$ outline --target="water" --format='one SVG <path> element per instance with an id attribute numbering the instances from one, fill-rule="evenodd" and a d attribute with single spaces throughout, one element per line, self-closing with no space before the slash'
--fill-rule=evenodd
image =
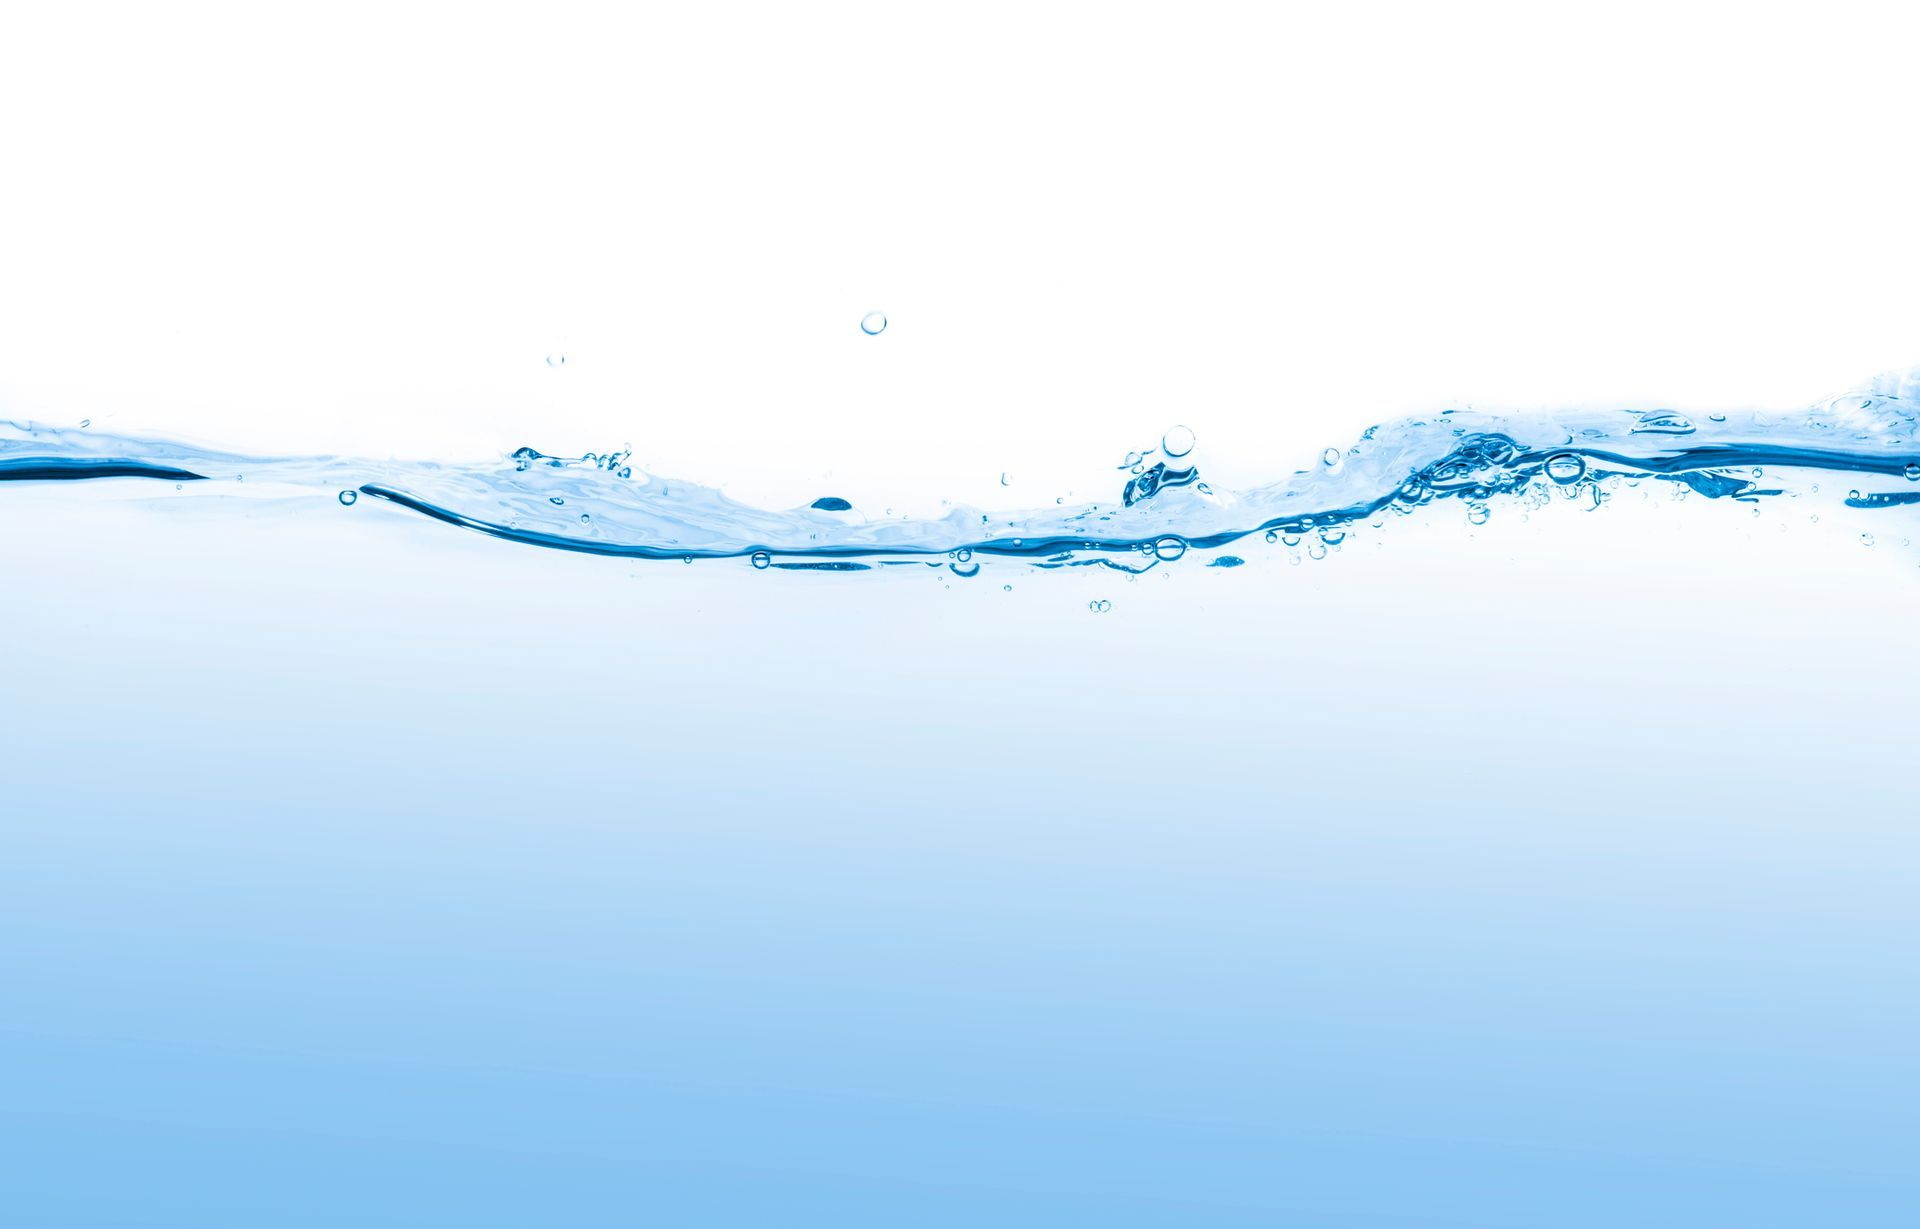
<path id="1" fill-rule="evenodd" d="M 1203 495 L 1193 480 L 1088 502 L 898 518 L 860 509 L 755 509 L 606 454 L 428 463 L 254 456 L 20 424 L 0 440 L 0 765 L 9 798 L 0 826 L 1 1186 L 16 1219 L 44 1225 L 903 1224 L 1905 1226 L 1919 1196 L 1914 781 L 1917 565 L 1914 389 L 1887 381 L 1801 412 L 1694 416 L 1692 434 L 1640 431 L 1642 412 L 1424 417 L 1376 428 L 1333 467 L 1276 457 L 1271 481 Z M 1198 446 L 1181 465 L 1226 470 Z"/>
<path id="2" fill-rule="evenodd" d="M 957 505 L 938 520 L 863 515 L 845 498 L 826 494 L 797 511 L 755 508 L 699 484 L 647 474 L 626 464 L 627 451 L 562 458 L 526 446 L 499 461 L 403 463 L 316 457 L 247 457 L 152 440 L 13 423 L 0 424 L 0 480 L 39 481 L 140 477 L 194 483 L 193 495 L 227 496 L 248 473 L 283 499 L 302 491 L 337 492 L 342 505 L 363 495 L 434 521 L 529 546 L 640 559 L 778 559 L 783 565 L 858 570 L 942 559 L 958 549 L 1038 568 L 1101 566 L 1136 572 L 1140 554 L 1170 564 L 1191 548 L 1211 552 L 1267 532 L 1362 528 L 1382 514 L 1408 515 L 1453 500 L 1465 502 L 1476 525 L 1498 504 L 1538 504 L 1556 486 L 1560 497 L 1603 502 L 1623 481 L 1639 484 L 1651 495 L 1691 494 L 1755 504 L 1817 498 L 1822 474 L 1883 485 L 1854 491 L 1850 506 L 1887 508 L 1912 498 L 1904 485 L 1920 475 L 1920 403 L 1909 380 L 1892 376 L 1881 391 L 1842 397 L 1802 412 L 1717 414 L 1704 431 L 1674 412 L 1545 414 L 1511 418 L 1451 411 L 1374 428 L 1349 451 L 1327 448 L 1324 467 L 1236 492 L 1217 492 L 1200 480 L 1201 466 L 1157 463 L 1126 482 L 1115 500 L 989 510 Z M 1182 426 L 1168 431 L 1162 449 L 1186 461 L 1195 447 L 1194 433 Z"/>

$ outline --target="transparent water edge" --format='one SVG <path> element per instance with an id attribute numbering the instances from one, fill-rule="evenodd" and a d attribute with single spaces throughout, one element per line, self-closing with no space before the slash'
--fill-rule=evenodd
<path id="1" fill-rule="evenodd" d="M 1469 524 L 1482 524 L 1501 508 L 1531 509 L 1562 499 L 1598 509 L 1628 488 L 1671 499 L 1762 504 L 1827 491 L 1847 508 L 1880 514 L 1920 503 L 1920 381 L 1912 373 L 1878 378 L 1862 389 L 1796 412 L 1738 411 L 1693 416 L 1662 408 L 1497 415 L 1454 410 L 1377 425 L 1346 449 L 1329 448 L 1310 466 L 1241 491 L 1216 490 L 1202 477 L 1207 462 L 1190 429 L 1173 428 L 1159 453 L 1127 453 L 1113 500 L 1001 511 L 954 505 L 941 518 L 872 517 L 831 491 L 800 508 L 774 511 L 733 500 L 715 488 L 636 470 L 628 448 L 564 458 L 527 446 L 494 460 L 472 463 L 252 456 L 86 430 L 0 421 L 0 481 L 42 482 L 121 478 L 174 484 L 181 493 L 310 490 L 328 513 L 380 501 L 447 524 L 534 547 L 638 559 L 750 561 L 756 567 L 846 572 L 922 563 L 974 576 L 985 559 L 1015 560 L 1041 569 L 1099 565 L 1134 573 L 1200 555 L 1211 566 L 1236 567 L 1242 557 L 1219 552 L 1244 540 L 1336 550 L 1349 535 L 1442 507 L 1463 508 Z"/>

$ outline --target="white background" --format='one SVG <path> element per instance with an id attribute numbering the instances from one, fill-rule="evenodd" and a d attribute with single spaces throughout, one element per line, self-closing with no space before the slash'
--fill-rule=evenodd
<path id="1" fill-rule="evenodd" d="M 631 443 L 646 466 L 779 503 L 834 490 L 911 505 L 947 496 L 1001 504 L 1108 495 L 1118 457 L 1180 420 L 1197 428 L 1210 475 L 1228 482 L 1272 476 L 1383 416 L 1446 405 L 1800 403 L 1920 359 L 1920 206 L 1913 20 L 1891 5 L 1523 5 L 426 5 L 9 5 L 0 21 L 0 414 L 243 448 L 468 458 L 528 443 L 556 452 Z M 876 307 L 894 322 L 878 339 L 856 327 Z"/>

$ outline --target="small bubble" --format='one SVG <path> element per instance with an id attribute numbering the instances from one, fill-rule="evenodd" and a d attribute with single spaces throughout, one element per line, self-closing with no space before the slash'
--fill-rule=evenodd
<path id="1" fill-rule="evenodd" d="M 754 552 L 750 557 L 750 562 L 755 569 L 764 570 L 771 566 L 771 556 L 769 552 L 763 550 Z"/>
<path id="2" fill-rule="evenodd" d="M 1321 530 L 1319 537 L 1327 546 L 1336 546 L 1343 542 L 1346 535 L 1344 531 L 1338 528 L 1331 527 Z"/>
<path id="3" fill-rule="evenodd" d="M 1011 592 L 1012 588 L 1011 584 L 1003 584 L 1003 592 Z"/>
<path id="4" fill-rule="evenodd" d="M 1323 543 L 1315 542 L 1308 547 L 1307 554 L 1314 560 L 1321 560 L 1325 558 L 1327 554 L 1327 548 Z"/>
<path id="5" fill-rule="evenodd" d="M 1324 450 L 1321 458 L 1324 465 L 1330 468 L 1336 468 L 1341 464 L 1342 454 L 1338 448 L 1330 447 Z"/>
<path id="6" fill-rule="evenodd" d="M 1863 544 L 1870 547 L 1874 545 L 1875 541 L 1873 534 L 1869 532 L 1864 532 L 1860 535 L 1860 539 Z"/>
<path id="7" fill-rule="evenodd" d="M 1708 414 L 1709 421 L 1716 423 L 1724 423 L 1726 420 L 1726 415 L 1722 414 Z"/>
<path id="8" fill-rule="evenodd" d="M 356 502 L 358 497 L 357 492 L 351 489 L 341 490 L 338 494 L 338 499 L 339 503 L 345 506 L 351 506 Z"/>
<path id="9" fill-rule="evenodd" d="M 1549 458 L 1544 468 L 1549 478 L 1556 483 L 1564 486 L 1577 482 L 1585 475 L 1587 466 L 1584 459 L 1576 454 L 1562 453 Z"/>
<path id="10" fill-rule="evenodd" d="M 1914 462 L 1906 465 L 1903 472 L 1906 479 L 1910 481 L 1920 481 L 1920 462 Z"/>
<path id="11" fill-rule="evenodd" d="M 972 552 L 970 548 L 962 547 L 953 552 L 952 557 L 959 562 L 964 563 L 971 561 L 972 557 Z"/>
<path id="12" fill-rule="evenodd" d="M 91 424 L 91 419 L 81 419 L 79 426 L 83 429 L 90 428 Z"/>
<path id="13" fill-rule="evenodd" d="M 545 359 L 546 365 L 556 369 L 564 366 L 568 361 L 566 355 L 559 353 L 549 353 Z"/>
<path id="14" fill-rule="evenodd" d="M 1197 437 L 1191 429 L 1183 425 L 1176 425 L 1164 433 L 1161 442 L 1163 450 L 1169 458 L 1183 457 L 1193 450 L 1197 442 Z"/>
<path id="15" fill-rule="evenodd" d="M 976 562 L 963 562 L 957 559 L 949 564 L 950 569 L 956 576 L 969 577 L 976 575 L 980 569 L 980 564 Z"/>
<path id="16" fill-rule="evenodd" d="M 590 523 L 590 514 L 586 513 L 582 513 L 579 518 L 582 523 Z"/>
<path id="17" fill-rule="evenodd" d="M 1185 540 L 1176 536 L 1168 535 L 1157 540 L 1153 545 L 1153 552 L 1160 559 L 1164 561 L 1171 561 L 1179 559 L 1185 552 L 1188 546 Z"/>
<path id="18" fill-rule="evenodd" d="M 1277 531 L 1269 530 L 1265 535 L 1265 541 L 1269 544 L 1273 544 L 1278 542 L 1279 538 Z"/>
<path id="19" fill-rule="evenodd" d="M 860 321 L 860 329 L 869 336 L 877 336 L 887 328 L 888 320 L 884 313 L 877 311 L 873 311 L 866 314 Z"/>
<path id="20" fill-rule="evenodd" d="M 1111 604 L 1109 600 L 1103 599 L 1096 599 L 1089 602 L 1088 606 L 1089 610 L 1095 613 L 1104 613 L 1111 609 Z"/>
<path id="21" fill-rule="evenodd" d="M 1003 471 L 999 477 L 999 484 L 1004 487 L 1010 486 L 1010 475 Z"/>
<path id="22" fill-rule="evenodd" d="M 1290 532 L 1282 536 L 1282 540 L 1285 545 L 1289 547 L 1297 547 L 1300 543 L 1302 539 L 1302 535 Z"/>
<path id="23" fill-rule="evenodd" d="M 1490 512 L 1487 506 L 1480 504 L 1469 505 L 1467 516 L 1468 521 L 1476 526 L 1486 524 L 1490 516 Z"/>

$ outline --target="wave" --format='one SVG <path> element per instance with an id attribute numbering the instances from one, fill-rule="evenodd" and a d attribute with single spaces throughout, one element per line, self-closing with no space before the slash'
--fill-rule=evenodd
<path id="1" fill-rule="evenodd" d="M 636 471 L 626 450 L 555 457 L 530 447 L 481 463 L 393 462 L 334 457 L 257 457 L 75 429 L 0 420 L 0 482 L 39 483 L 127 478 L 224 489 L 235 483 L 292 487 L 348 508 L 365 498 L 503 540 L 541 548 L 646 560 L 749 560 L 755 567 L 838 571 L 930 562 L 972 576 L 985 558 L 1013 559 L 1044 568 L 1098 565 L 1137 572 L 1196 555 L 1228 568 L 1243 560 L 1222 550 L 1249 537 L 1337 548 L 1349 532 L 1449 502 L 1466 506 L 1468 521 L 1481 524 L 1503 503 L 1538 506 L 1557 497 L 1602 506 L 1624 486 L 1651 485 L 1675 498 L 1761 502 L 1817 488 L 1821 474 L 1844 476 L 1855 484 L 1843 502 L 1850 508 L 1884 511 L 1920 502 L 1920 370 L 1877 378 L 1856 391 L 1795 412 L 1735 411 L 1694 417 L 1668 409 L 1491 414 L 1452 410 L 1373 426 L 1346 450 L 1328 449 L 1314 464 L 1248 490 L 1217 491 L 1192 456 L 1128 453 L 1115 499 L 1033 510 L 990 511 L 958 506 L 940 518 L 869 517 L 830 492 L 804 507 L 773 511 L 735 501 L 714 488 Z"/>

